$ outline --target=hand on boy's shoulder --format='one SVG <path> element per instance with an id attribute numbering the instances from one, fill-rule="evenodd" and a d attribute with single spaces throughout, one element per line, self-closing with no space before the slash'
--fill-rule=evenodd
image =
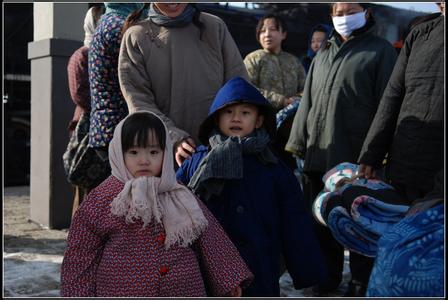
<path id="1" fill-rule="evenodd" d="M 191 137 L 187 137 L 178 143 L 174 150 L 175 150 L 175 159 L 178 166 L 181 166 L 183 162 L 184 161 L 192 156 L 192 155 L 195 151 L 196 145 L 194 141 Z"/>

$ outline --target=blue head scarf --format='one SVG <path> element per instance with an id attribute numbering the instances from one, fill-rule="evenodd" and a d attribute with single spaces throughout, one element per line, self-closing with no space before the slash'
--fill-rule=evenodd
<path id="1" fill-rule="evenodd" d="M 144 3 L 121 3 L 109 2 L 105 2 L 104 4 L 106 8 L 105 14 L 114 13 L 127 17 L 130 13 L 134 12 L 134 11 L 142 9 L 144 5 Z"/>

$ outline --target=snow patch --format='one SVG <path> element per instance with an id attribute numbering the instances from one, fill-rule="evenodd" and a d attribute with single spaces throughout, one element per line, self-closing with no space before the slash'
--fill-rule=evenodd
<path id="1" fill-rule="evenodd" d="M 15 297 L 32 296 L 30 297 L 49 296 L 59 297 L 60 275 L 60 271 L 63 255 L 55 255 L 41 254 L 22 252 L 15 253 L 3 253 L 4 262 L 4 288 L 5 296 Z"/>

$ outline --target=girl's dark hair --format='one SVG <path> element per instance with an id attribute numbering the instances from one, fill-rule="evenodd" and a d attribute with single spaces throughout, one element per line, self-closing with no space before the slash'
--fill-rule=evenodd
<path id="1" fill-rule="evenodd" d="M 273 14 L 269 14 L 264 16 L 258 21 L 258 23 L 256 27 L 256 39 L 259 43 L 259 36 L 263 27 L 265 19 L 274 19 L 276 29 L 279 30 L 281 29 L 283 32 L 287 32 L 287 26 L 285 21 L 278 15 Z"/>
<path id="2" fill-rule="evenodd" d="M 140 112 L 139 113 L 135 113 L 129 116 L 125 121 L 122 128 L 121 138 L 122 140 L 122 149 L 123 153 L 135 146 L 142 147 L 146 147 L 150 145 L 149 137 L 149 133 L 153 132 L 162 150 L 165 149 L 166 143 L 166 134 L 165 127 L 161 120 L 153 114 Z"/>
<path id="3" fill-rule="evenodd" d="M 148 8 L 150 4 L 146 3 L 142 9 L 135 11 L 129 15 L 126 19 L 122 28 L 121 35 L 122 36 L 124 36 L 124 33 L 131 27 L 136 24 L 141 17 L 142 13 Z M 205 24 L 199 20 L 201 11 L 199 9 L 196 4 L 189 3 L 188 5 L 191 5 L 195 10 L 192 20 L 192 23 L 199 29 L 200 33 L 200 38 L 202 41 L 202 36 L 205 29 Z"/>

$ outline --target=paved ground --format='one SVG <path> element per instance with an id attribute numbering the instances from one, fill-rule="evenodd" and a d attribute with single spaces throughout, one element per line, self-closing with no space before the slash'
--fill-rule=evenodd
<path id="1" fill-rule="evenodd" d="M 29 221 L 29 187 L 9 187 L 4 189 L 3 208 L 3 222 L 4 240 L 3 257 L 4 269 L 3 280 L 4 286 L 3 293 L 4 297 L 59 297 L 60 268 L 66 243 L 67 230 L 49 230 Z M 286 297 L 302 297 L 311 296 L 309 290 L 293 290 L 290 276 L 286 273 L 280 278 L 281 296 Z M 346 263 L 344 282 L 339 291 L 331 296 L 342 296 L 349 276 Z"/>
<path id="2" fill-rule="evenodd" d="M 3 210 L 3 219 L 4 243 L 3 254 L 4 272 L 3 276 L 4 286 L 4 297 L 34 297 L 59 296 L 59 282 L 60 266 L 67 236 L 67 231 L 45 229 L 29 221 L 29 187 L 9 187 L 4 189 Z"/>

